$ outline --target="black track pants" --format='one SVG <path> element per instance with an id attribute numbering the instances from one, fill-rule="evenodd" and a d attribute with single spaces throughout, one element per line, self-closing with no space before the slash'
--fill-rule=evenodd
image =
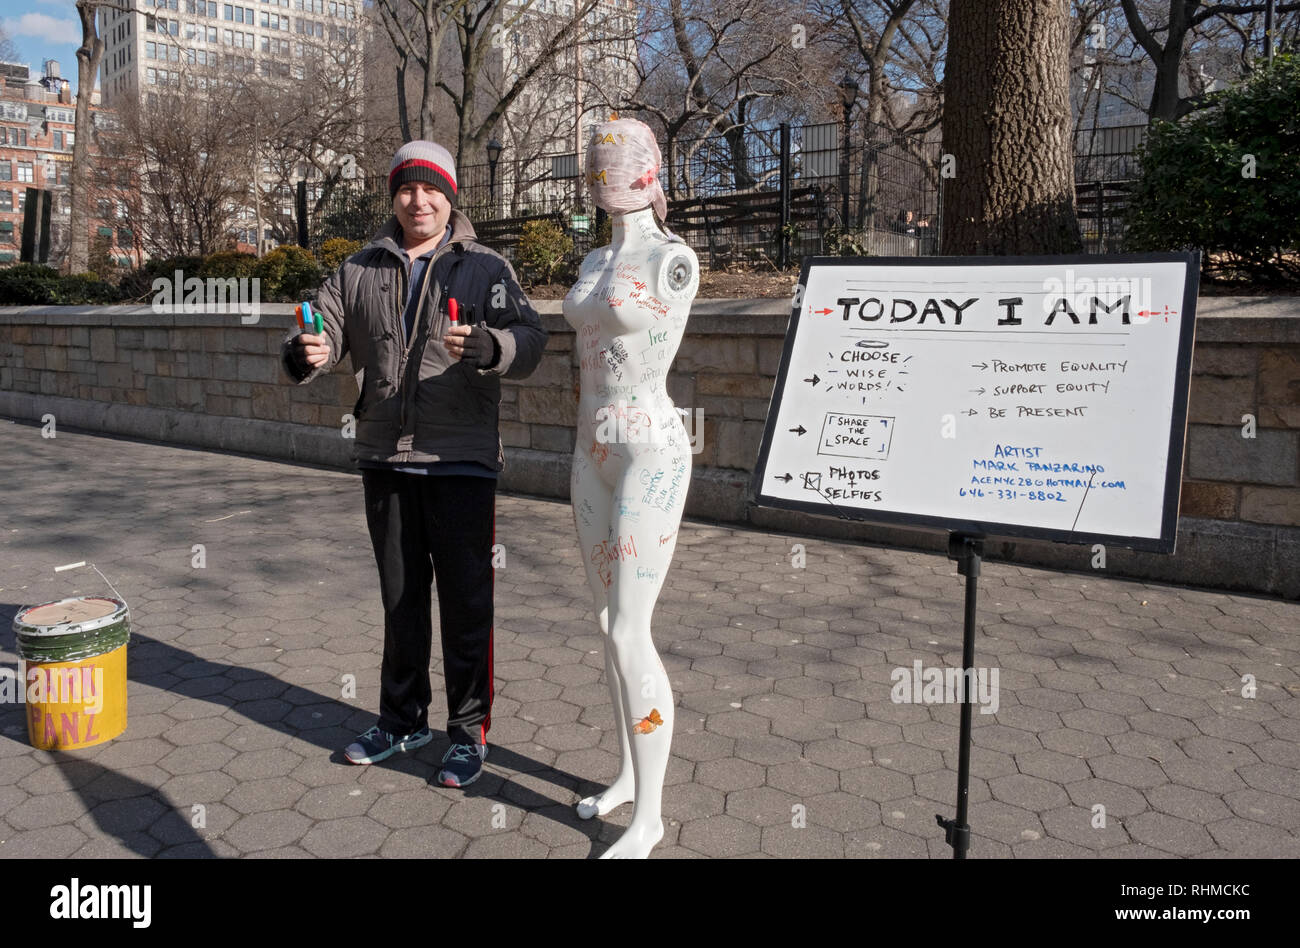
<path id="1" fill-rule="evenodd" d="M 496 481 L 481 477 L 413 474 L 362 468 L 367 522 L 379 571 L 385 618 L 385 641 L 381 675 L 380 728 L 399 736 L 427 727 L 430 701 L 431 583 L 436 575 L 448 710 L 447 731 L 453 743 L 486 743 L 493 692 L 492 658 L 494 509 Z"/>

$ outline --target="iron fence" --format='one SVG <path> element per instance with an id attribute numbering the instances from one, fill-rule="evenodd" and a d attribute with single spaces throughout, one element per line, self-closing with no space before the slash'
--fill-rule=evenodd
<path id="1" fill-rule="evenodd" d="M 860 120 L 847 129 L 842 123 L 738 129 L 711 137 L 667 141 L 660 175 L 669 203 L 668 228 L 683 238 L 714 268 L 736 263 L 787 265 L 805 255 L 841 252 L 897 256 L 934 255 L 940 246 L 942 148 L 936 139 L 902 135 Z M 523 226 L 532 220 L 552 220 L 574 240 L 571 266 L 599 241 L 601 218 L 581 184 L 579 156 L 571 152 L 512 157 L 507 151 L 498 162 L 458 166 L 458 206 L 472 220 L 482 241 L 512 259 Z M 1075 165 L 1078 205 L 1086 249 L 1093 253 L 1119 249 L 1127 182 L 1137 176 L 1134 150 L 1146 135 L 1144 126 L 1079 130 Z M 313 248 L 335 235 L 365 242 L 389 217 L 392 209 L 385 180 L 373 179 L 342 182 L 312 215 L 308 234 Z"/>

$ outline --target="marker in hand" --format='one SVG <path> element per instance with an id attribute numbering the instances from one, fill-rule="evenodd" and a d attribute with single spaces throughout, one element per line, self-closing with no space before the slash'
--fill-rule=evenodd
<path id="1" fill-rule="evenodd" d="M 315 368 L 325 363 L 328 359 L 330 350 L 326 340 L 322 337 L 323 327 L 322 315 L 318 312 L 314 312 L 308 302 L 304 302 L 294 307 L 301 332 L 296 340 L 302 348 L 301 356 L 311 368 Z"/>
<path id="2" fill-rule="evenodd" d="M 447 303 L 447 308 L 450 326 L 442 341 L 444 346 L 452 357 L 458 360 L 465 358 L 466 352 L 466 344 L 472 328 L 468 323 L 468 318 L 472 313 L 472 309 L 467 309 L 465 313 L 467 320 L 463 324 L 460 320 L 461 312 L 461 306 L 455 298 L 449 297 Z"/>
<path id="3" fill-rule="evenodd" d="M 320 312 L 313 312 L 309 302 L 302 302 L 295 309 L 300 328 L 305 332 L 313 332 L 318 335 L 323 331 L 323 321 Z"/>

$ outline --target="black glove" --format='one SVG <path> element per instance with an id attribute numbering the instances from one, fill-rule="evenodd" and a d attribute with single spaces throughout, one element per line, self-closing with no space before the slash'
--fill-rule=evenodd
<path id="1" fill-rule="evenodd" d="M 468 335 L 464 337 L 463 343 L 464 351 L 461 360 L 478 368 L 487 369 L 496 363 L 499 356 L 497 343 L 490 333 L 479 325 L 473 325 Z"/>
<path id="2" fill-rule="evenodd" d="M 302 380 L 316 368 L 308 362 L 305 350 L 305 346 L 301 341 L 301 333 L 285 343 L 284 360 L 287 368 L 295 379 Z"/>

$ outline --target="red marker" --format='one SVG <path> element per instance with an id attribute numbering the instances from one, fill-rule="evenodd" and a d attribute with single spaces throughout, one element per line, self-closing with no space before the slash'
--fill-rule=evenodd
<path id="1" fill-rule="evenodd" d="M 452 326 L 456 326 L 458 322 L 458 317 L 459 309 L 458 304 L 455 298 L 449 298 L 448 303 L 448 313 Z"/>

